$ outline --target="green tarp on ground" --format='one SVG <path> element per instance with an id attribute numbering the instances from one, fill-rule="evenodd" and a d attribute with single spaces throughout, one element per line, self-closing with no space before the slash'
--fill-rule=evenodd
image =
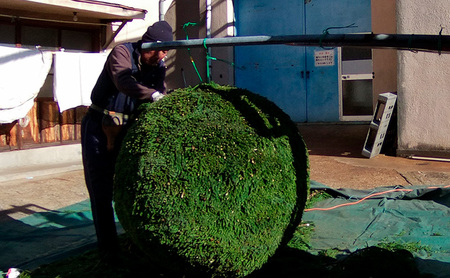
<path id="1" fill-rule="evenodd" d="M 371 190 L 332 189 L 323 185 L 312 182 L 311 190 L 324 190 L 334 197 L 315 204 L 313 209 L 304 212 L 303 221 L 314 225 L 314 232 L 310 244 L 311 248 L 310 252 L 314 254 L 324 250 L 336 249 L 348 253 L 370 246 L 375 246 L 381 243 L 398 243 L 399 245 L 414 244 L 419 247 L 417 252 L 413 252 L 417 262 L 418 267 L 422 273 L 429 273 L 439 277 L 450 277 L 450 186 L 406 187 L 382 187 Z"/>
<path id="2" fill-rule="evenodd" d="M 370 190 L 333 189 L 312 181 L 311 191 L 323 190 L 333 196 L 315 204 L 312 210 L 305 211 L 303 221 L 314 225 L 314 232 L 310 241 L 311 253 L 316 255 L 321 251 L 333 249 L 338 250 L 344 255 L 369 246 L 375 246 L 381 243 L 394 243 L 404 244 L 413 243 L 425 248 L 419 248 L 418 252 L 413 252 L 421 273 L 430 273 L 438 277 L 450 277 L 450 186 L 418 187 L 387 187 Z M 11 267 L 30 269 L 59 259 L 66 256 L 76 254 L 95 246 L 95 237 L 89 200 L 55 211 L 37 213 L 18 220 L 10 220 L 0 223 L 0 273 Z"/>
<path id="3" fill-rule="evenodd" d="M 14 267 L 24 269 L 33 269 L 39 266 L 83 251 L 90 248 L 94 248 L 96 240 L 89 200 L 84 201 L 58 210 L 36 213 L 18 220 L 8 220 L 0 223 L 0 271 L 6 272 L 9 268 Z M 117 219 L 118 228 L 121 229 Z"/>

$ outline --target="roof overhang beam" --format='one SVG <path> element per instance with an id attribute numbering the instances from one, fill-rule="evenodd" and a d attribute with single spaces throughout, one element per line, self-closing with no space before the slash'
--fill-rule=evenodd
<path id="1" fill-rule="evenodd" d="M 17 18 L 21 18 L 45 20 L 62 20 L 73 21 L 75 12 L 79 22 L 104 22 L 122 22 L 125 20 L 130 21 L 134 19 L 141 19 L 145 18 L 146 10 L 118 4 L 94 0 L 2 0 L 0 3 L 0 14 L 4 16 L 9 16 Z"/>

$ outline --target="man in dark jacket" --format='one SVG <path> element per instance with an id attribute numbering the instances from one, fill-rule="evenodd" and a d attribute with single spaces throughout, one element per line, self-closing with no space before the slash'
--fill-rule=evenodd
<path id="1" fill-rule="evenodd" d="M 108 256 L 117 252 L 119 248 L 112 204 L 114 171 L 116 159 L 121 142 L 126 131 L 126 125 L 139 103 L 157 101 L 165 95 L 165 66 L 162 60 L 167 55 L 167 51 L 151 50 L 141 50 L 142 42 L 173 41 L 172 29 L 166 21 L 160 21 L 149 27 L 140 41 L 133 43 L 127 43 L 116 46 L 111 52 L 92 92 L 91 97 L 92 104 L 82 122 L 82 154 L 86 184 L 89 192 L 99 251 L 104 255 Z M 119 127 L 117 134 L 108 137 L 109 133 L 106 126 Z"/>

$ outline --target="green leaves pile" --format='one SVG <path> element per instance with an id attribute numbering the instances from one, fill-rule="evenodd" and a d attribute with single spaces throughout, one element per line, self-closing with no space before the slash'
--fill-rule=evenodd
<path id="1" fill-rule="evenodd" d="M 309 183 L 307 150 L 295 125 L 285 113 L 269 100 L 245 90 L 213 84 L 203 84 L 193 88 L 179 89 L 156 103 L 141 105 L 137 121 L 130 129 L 123 143 L 116 167 L 115 190 L 115 209 L 122 225 L 131 238 L 152 260 L 173 270 L 200 273 L 215 277 L 243 277 L 261 267 L 281 245 L 287 244 L 301 220 Z"/>

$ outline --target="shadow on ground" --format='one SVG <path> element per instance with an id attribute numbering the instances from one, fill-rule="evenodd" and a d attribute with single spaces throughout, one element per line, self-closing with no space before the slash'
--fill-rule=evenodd
<path id="1" fill-rule="evenodd" d="M 346 257 L 334 258 L 318 255 L 313 255 L 307 252 L 287 247 L 283 249 L 261 268 L 247 277 L 250 278 L 283 277 L 283 278 L 296 277 L 356 277 L 360 278 L 369 277 L 434 277 L 427 274 L 421 274 L 418 269 L 413 255 L 405 250 L 390 251 L 376 247 L 370 247 L 355 252 Z M 191 274 L 175 273 L 160 268 L 156 265 L 144 259 L 145 258 L 136 247 L 132 245 L 128 239 L 122 238 L 123 253 L 112 263 L 99 263 L 98 253 L 94 250 L 89 251 L 82 255 L 43 266 L 31 273 L 26 274 L 25 277 L 40 278 L 59 277 L 63 278 L 82 277 L 167 277 L 180 278 L 203 277 L 200 273 Z"/>

